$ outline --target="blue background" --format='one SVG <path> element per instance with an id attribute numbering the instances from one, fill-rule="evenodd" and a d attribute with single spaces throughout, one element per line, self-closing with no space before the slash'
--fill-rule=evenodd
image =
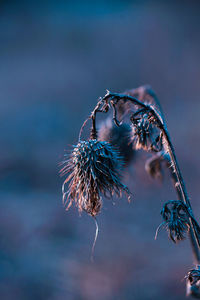
<path id="1" fill-rule="evenodd" d="M 66 149 L 77 142 L 80 127 L 95 105 L 99 96 L 103 96 L 106 88 L 117 93 L 147 83 L 157 92 L 164 109 L 168 125 L 197 219 L 200 214 L 199 199 L 200 158 L 199 154 L 200 138 L 199 100 L 200 90 L 199 80 L 200 76 L 199 1 L 19 1 L 4 1 L 0 3 L 0 208 L 0 298 L 7 300 L 45 300 L 116 300 L 185 299 L 185 287 L 184 276 L 194 265 L 188 240 L 176 245 L 169 241 L 166 232 L 161 231 L 156 242 L 154 239 L 155 230 L 161 221 L 160 210 L 164 202 L 176 198 L 167 171 L 163 185 L 149 178 L 144 169 L 145 153 L 140 152 L 133 163 L 125 170 L 124 181 L 130 188 L 133 195 L 131 204 L 124 198 L 115 200 L 115 205 L 109 200 L 105 200 L 102 212 L 98 219 L 100 230 L 96 246 L 94 264 L 90 260 L 91 249 L 95 231 L 93 219 L 84 214 L 80 217 L 76 209 L 72 208 L 67 212 L 63 209 L 61 187 L 63 180 L 58 174 L 60 162 Z"/>

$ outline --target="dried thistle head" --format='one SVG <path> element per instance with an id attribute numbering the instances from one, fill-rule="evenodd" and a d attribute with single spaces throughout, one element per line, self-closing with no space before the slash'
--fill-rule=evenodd
<path id="1" fill-rule="evenodd" d="M 132 139 L 134 146 L 136 150 L 142 149 L 146 151 L 153 151 L 158 152 L 162 150 L 162 138 L 161 134 L 159 130 L 155 125 L 155 121 L 153 117 L 148 114 L 150 113 L 143 111 L 145 110 L 140 110 L 133 114 L 131 118 L 132 126 Z"/>
<path id="2" fill-rule="evenodd" d="M 188 232 L 189 228 L 189 217 L 188 210 L 186 205 L 180 201 L 170 201 L 166 203 L 161 211 L 161 214 L 169 234 L 169 238 L 175 243 L 185 238 L 185 233 Z"/>
<path id="3" fill-rule="evenodd" d="M 188 296 L 192 296 L 196 298 L 200 298 L 200 266 L 196 266 L 198 267 L 195 269 L 190 270 L 185 278 L 186 278 L 186 295 Z"/>
<path id="4" fill-rule="evenodd" d="M 131 140 L 131 128 L 129 124 L 123 123 L 119 126 L 118 126 L 113 122 L 111 118 L 109 118 L 104 122 L 103 122 L 99 128 L 98 133 L 98 140 L 101 141 L 107 141 L 117 149 L 118 149 L 121 157 L 123 157 L 123 161 L 127 164 L 132 160 L 134 153 L 133 146 Z"/>
<path id="5" fill-rule="evenodd" d="M 83 210 L 92 216 L 96 216 L 100 211 L 102 205 L 101 192 L 105 197 L 112 196 L 115 192 L 119 197 L 123 191 L 129 194 L 128 188 L 125 185 L 121 183 L 120 176 L 120 172 L 123 166 L 123 162 L 117 150 L 112 145 L 107 142 L 103 142 L 95 140 L 91 140 L 87 141 L 80 141 L 74 148 L 68 159 L 63 162 L 64 166 L 60 172 L 62 176 L 69 173 L 63 184 L 63 197 L 65 205 L 69 208 L 74 201 L 80 212 Z M 68 191 L 65 193 L 65 186 L 69 181 Z M 68 199 L 69 201 L 67 206 Z"/>

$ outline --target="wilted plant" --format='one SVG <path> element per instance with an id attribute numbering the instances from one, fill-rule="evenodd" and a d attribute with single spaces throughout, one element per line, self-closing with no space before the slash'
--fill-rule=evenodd
<path id="1" fill-rule="evenodd" d="M 80 212 L 84 210 L 94 218 L 99 213 L 102 205 L 102 200 L 101 195 L 109 197 L 116 193 L 119 197 L 123 191 L 129 196 L 129 190 L 121 181 L 121 172 L 125 164 L 129 162 L 133 152 L 140 148 L 153 154 L 151 158 L 147 160 L 145 167 L 148 173 L 154 178 L 162 178 L 163 168 L 163 164 L 169 168 L 178 199 L 166 202 L 161 211 L 163 222 L 158 229 L 163 226 L 167 229 L 169 237 L 174 243 L 181 241 L 189 234 L 196 265 L 196 269 L 189 272 L 187 278 L 187 293 L 200 298 L 200 273 L 199 269 L 200 261 L 200 229 L 199 225 L 194 217 L 191 205 L 177 160 L 175 153 L 167 128 L 162 109 L 156 95 L 149 86 L 143 86 L 138 88 L 127 91 L 124 94 L 112 93 L 108 91 L 104 97 L 100 98 L 96 106 L 89 117 L 84 123 L 80 132 L 78 144 L 74 146 L 72 152 L 63 162 L 63 167 L 61 171 L 61 175 L 68 175 L 63 184 L 63 197 L 64 203 L 68 209 L 74 201 Z M 98 134 L 96 127 L 96 117 L 97 113 L 107 113 L 111 110 L 113 123 L 110 122 L 111 118 L 107 119 L 106 123 L 100 126 Z M 82 129 L 88 120 L 92 120 L 92 125 L 89 139 L 85 141 L 81 140 Z M 68 188 L 66 192 L 65 189 L 68 182 Z"/>

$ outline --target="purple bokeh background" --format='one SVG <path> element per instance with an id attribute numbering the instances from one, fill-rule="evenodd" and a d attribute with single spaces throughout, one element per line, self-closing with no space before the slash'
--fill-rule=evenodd
<path id="1" fill-rule="evenodd" d="M 0 197 L 1 201 L 0 222 L 0 299 L 7 300 L 45 300 L 116 300 L 185 299 L 185 286 L 184 277 L 193 264 L 193 260 L 188 240 L 176 245 L 169 241 L 165 231 L 161 231 L 156 242 L 154 238 L 155 230 L 161 221 L 160 210 L 164 202 L 176 198 L 166 171 L 163 185 L 156 181 L 151 180 L 144 170 L 145 153 L 140 152 L 131 166 L 125 170 L 124 181 L 130 188 L 133 195 L 131 204 L 124 198 L 115 200 L 115 206 L 110 200 L 105 200 L 102 212 L 98 219 L 100 230 L 96 246 L 94 264 L 90 260 L 91 249 L 95 231 L 93 219 L 83 213 L 81 218 L 74 207 L 67 212 L 63 209 L 61 187 L 63 179 L 58 176 L 58 164 L 62 159 L 65 149 L 69 149 L 71 144 L 76 143 L 80 127 L 93 108 L 99 96 L 103 96 L 106 89 L 117 92 L 149 83 L 157 93 L 166 115 L 167 122 L 197 219 L 200 214 L 199 199 L 200 158 L 199 154 L 200 138 L 200 103 L 199 99 L 200 89 L 200 38 L 199 1 L 13 1 L 3 0 L 0 5 Z"/>

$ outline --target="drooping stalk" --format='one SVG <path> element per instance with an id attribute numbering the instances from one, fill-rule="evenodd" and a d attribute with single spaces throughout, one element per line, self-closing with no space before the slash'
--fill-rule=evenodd
<path id="1" fill-rule="evenodd" d="M 124 94 L 112 93 L 107 91 L 106 95 L 102 98 L 100 98 L 96 106 L 89 117 L 92 121 L 92 126 L 91 131 L 90 138 L 95 139 L 97 138 L 96 121 L 96 114 L 99 112 L 108 112 L 110 106 L 112 106 L 113 112 L 113 120 L 118 127 L 120 124 L 117 118 L 117 113 L 116 106 L 119 100 L 123 100 L 125 102 L 129 101 L 134 105 L 140 108 L 150 115 L 154 117 L 157 126 L 161 131 L 163 135 L 165 145 L 165 149 L 168 153 L 169 157 L 169 161 L 167 163 L 170 169 L 172 179 L 174 183 L 174 187 L 177 193 L 179 200 L 183 202 L 187 207 L 190 213 L 189 224 L 190 228 L 189 233 L 192 248 L 196 264 L 200 264 L 200 236 L 199 238 L 200 231 L 200 227 L 195 219 L 193 215 L 191 204 L 189 199 L 187 193 L 184 181 L 178 164 L 173 145 L 171 141 L 170 136 L 168 132 L 165 119 L 162 110 L 162 108 L 156 96 L 155 100 L 155 95 L 151 96 L 154 98 L 155 102 L 158 107 L 159 111 L 152 105 L 147 104 L 128 94 Z"/>
<path id="2" fill-rule="evenodd" d="M 110 99 L 111 104 L 115 109 L 115 104 L 120 100 L 129 101 L 135 105 L 145 109 L 146 111 L 154 117 L 157 123 L 158 128 L 162 131 L 165 141 L 167 150 L 170 158 L 170 164 L 172 167 L 172 171 L 175 175 L 173 177 L 175 184 L 175 188 L 178 193 L 180 199 L 179 200 L 186 204 L 191 216 L 193 215 L 191 204 L 189 199 L 187 193 L 184 181 L 177 160 L 175 153 L 174 148 L 171 141 L 164 118 L 154 107 L 154 106 L 146 104 L 135 98 L 129 95 L 108 92 L 104 97 L 100 99 L 93 113 L 96 117 L 96 113 L 101 105 L 106 102 L 107 104 Z M 199 230 L 200 228 L 197 222 L 195 220 L 195 225 L 193 219 L 189 218 L 190 231 L 189 232 L 193 251 L 196 263 L 200 265 L 200 251 L 199 253 L 200 245 Z M 114 108 L 113 118 L 117 126 L 119 125 L 117 120 L 116 111 Z"/>

